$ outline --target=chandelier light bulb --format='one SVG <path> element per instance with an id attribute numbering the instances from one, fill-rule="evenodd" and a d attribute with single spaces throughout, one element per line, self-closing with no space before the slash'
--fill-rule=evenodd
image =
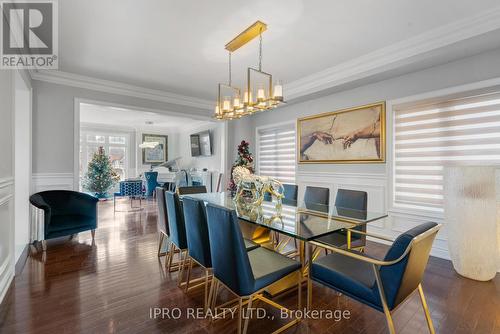
<path id="1" fill-rule="evenodd" d="M 231 109 L 231 102 L 230 97 L 226 96 L 226 98 L 225 96 L 223 102 L 223 106 L 222 108 L 224 112 L 229 112 Z"/>
<path id="2" fill-rule="evenodd" d="M 250 93 L 247 91 L 245 91 L 244 94 L 244 104 L 247 105 L 251 105 L 252 103 L 252 94 L 251 90 Z"/>
<path id="3" fill-rule="evenodd" d="M 240 98 L 239 94 L 236 94 L 234 97 L 233 102 L 233 106 L 235 109 L 239 109 L 241 107 L 240 102 Z"/>
<path id="4" fill-rule="evenodd" d="M 278 80 L 275 85 L 273 90 L 274 96 L 273 95 L 274 100 L 279 101 L 283 101 L 283 89 L 281 80 Z"/>
<path id="5" fill-rule="evenodd" d="M 257 95 L 257 100 L 258 102 L 262 102 L 265 101 L 266 97 L 265 96 L 265 92 L 263 84 L 259 84 L 258 86 Z"/>

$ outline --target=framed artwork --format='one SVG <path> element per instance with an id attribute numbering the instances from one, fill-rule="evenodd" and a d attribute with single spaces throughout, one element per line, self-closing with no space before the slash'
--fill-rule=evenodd
<path id="1" fill-rule="evenodd" d="M 159 143 L 153 148 L 142 148 L 142 164 L 160 164 L 168 160 L 168 136 L 163 135 L 149 134 L 142 134 L 142 142 L 155 142 Z"/>
<path id="2" fill-rule="evenodd" d="M 298 163 L 385 163 L 386 136 L 385 111 L 385 101 L 376 103 L 302 118 L 297 120 L 298 142 Z"/>

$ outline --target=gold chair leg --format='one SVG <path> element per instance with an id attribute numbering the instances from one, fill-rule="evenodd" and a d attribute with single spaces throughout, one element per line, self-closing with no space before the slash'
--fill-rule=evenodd
<path id="1" fill-rule="evenodd" d="M 298 305 L 297 309 L 300 310 L 301 310 L 302 306 L 302 283 L 303 277 L 302 272 L 300 269 L 298 272 L 299 274 L 297 287 L 298 289 Z"/>
<path id="2" fill-rule="evenodd" d="M 244 324 L 243 330 L 243 334 L 246 334 L 247 332 L 249 320 L 249 314 L 248 312 L 247 312 Z M 249 311 L 251 312 L 253 298 L 253 295 L 251 295 L 249 300 L 247 310 L 251 310 Z M 240 310 L 243 312 L 243 309 Z"/>
<path id="3" fill-rule="evenodd" d="M 238 322 L 238 328 L 237 333 L 240 334 L 241 334 L 242 330 L 241 326 L 242 326 L 243 309 L 242 305 L 243 305 L 241 296 L 239 299 L 238 297 L 238 303 L 239 303 L 238 307 L 239 311 Z"/>
<path id="4" fill-rule="evenodd" d="M 166 262 L 167 268 L 167 272 L 170 272 L 172 264 L 174 253 L 174 249 L 175 247 L 173 243 L 170 243 L 170 247 L 168 249 L 168 257 Z"/>
<path id="5" fill-rule="evenodd" d="M 158 253 L 158 257 L 160 257 L 164 255 L 166 254 L 161 252 L 164 240 L 164 236 L 165 237 L 163 233 L 161 231 L 159 234 L 159 240 Z"/>
<path id="6" fill-rule="evenodd" d="M 213 290 L 212 294 L 211 307 L 213 313 L 216 314 L 216 309 L 215 309 L 217 298 L 219 286 L 219 284 L 218 280 L 214 278 L 212 282 L 212 286 Z M 211 320 L 213 321 L 216 319 L 213 316 Z"/>
<path id="7" fill-rule="evenodd" d="M 187 292 L 189 287 L 191 271 L 193 265 L 193 261 L 189 255 L 187 250 L 186 253 L 187 261 L 189 261 L 189 264 L 187 270 L 187 277 L 186 281 L 185 292 Z"/>
<path id="8" fill-rule="evenodd" d="M 307 282 L 307 306 L 306 304 L 307 310 L 311 310 L 312 298 L 312 280 L 310 276 L 311 275 L 308 275 Z"/>
<path id="9" fill-rule="evenodd" d="M 180 258 L 180 265 L 181 267 L 179 271 L 178 282 L 178 287 L 182 286 L 181 285 L 184 272 L 184 269 L 187 256 L 187 250 L 186 252 L 182 250 L 181 250 L 179 254 Z M 184 253 L 184 257 L 183 255 Z"/>
<path id="10" fill-rule="evenodd" d="M 207 268 L 205 271 L 205 283 L 204 300 L 204 311 L 207 312 L 208 305 L 209 301 L 209 286 L 208 288 L 209 280 L 209 271 Z"/>
<path id="11" fill-rule="evenodd" d="M 419 295 L 420 295 L 421 302 L 425 315 L 429 331 L 431 334 L 435 334 L 435 332 L 432 320 L 430 314 L 428 306 L 423 292 L 422 286 L 420 283 L 418 286 Z"/>
<path id="12" fill-rule="evenodd" d="M 212 304 L 213 292 L 215 285 L 215 277 L 213 277 L 212 282 L 210 284 L 210 288 L 208 297 L 207 302 L 207 310 L 205 311 L 208 311 L 208 307 L 212 312 Z"/>
<path id="13" fill-rule="evenodd" d="M 386 319 L 390 334 L 395 334 L 395 330 L 391 314 L 387 304 L 385 294 L 381 280 L 379 270 L 377 266 L 373 264 L 374 275 L 375 273 L 376 282 L 379 293 L 379 294 Z"/>

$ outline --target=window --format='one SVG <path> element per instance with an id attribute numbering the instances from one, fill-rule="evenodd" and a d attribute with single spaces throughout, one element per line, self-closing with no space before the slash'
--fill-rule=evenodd
<path id="1" fill-rule="evenodd" d="M 258 174 L 275 178 L 284 183 L 295 183 L 296 145 L 295 123 L 275 127 L 262 129 L 258 129 Z"/>
<path id="2" fill-rule="evenodd" d="M 129 133 L 108 133 L 105 131 L 95 131 L 83 129 L 82 128 L 80 138 L 80 178 L 82 178 L 87 171 L 88 165 L 92 158 L 94 153 L 98 151 L 99 146 L 103 147 L 107 155 L 109 155 L 112 165 L 122 180 L 126 178 L 128 173 Z"/>
<path id="3" fill-rule="evenodd" d="M 439 212 L 443 212 L 443 166 L 450 164 L 458 165 L 500 164 L 500 92 L 459 98 L 431 104 L 395 107 L 394 116 L 394 205 Z"/>

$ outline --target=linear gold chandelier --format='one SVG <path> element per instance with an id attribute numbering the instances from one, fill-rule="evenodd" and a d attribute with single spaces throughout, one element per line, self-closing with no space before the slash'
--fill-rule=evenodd
<path id="1" fill-rule="evenodd" d="M 214 117 L 220 120 L 230 120 L 235 119 L 258 112 L 276 108 L 279 104 L 284 103 L 283 94 L 283 89 L 281 81 L 277 80 L 273 87 L 273 80 L 271 74 L 262 71 L 262 33 L 267 29 L 267 25 L 261 21 L 257 21 L 250 26 L 225 45 L 225 49 L 229 51 L 228 66 L 228 84 L 219 83 L 217 101 Z M 247 70 L 246 88 L 242 98 L 241 91 L 238 87 L 232 85 L 232 78 L 231 57 L 232 53 L 249 42 L 259 35 L 259 58 L 258 69 L 250 67 Z"/>

